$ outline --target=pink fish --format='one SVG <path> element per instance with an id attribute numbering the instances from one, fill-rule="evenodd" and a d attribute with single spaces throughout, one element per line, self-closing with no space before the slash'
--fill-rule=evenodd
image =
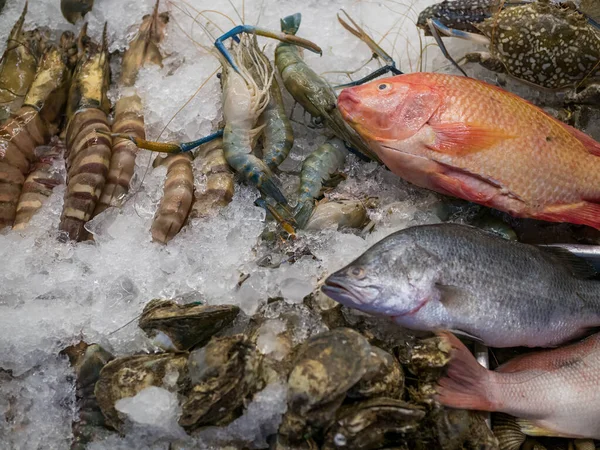
<path id="1" fill-rule="evenodd" d="M 600 332 L 580 342 L 556 349 L 540 351 L 519 356 L 491 371 L 482 367 L 468 350 L 455 336 L 448 332 L 441 332 L 440 337 L 452 346 L 451 359 L 447 368 L 447 375 L 439 380 L 437 400 L 444 405 L 455 408 L 508 413 L 519 418 L 517 422 L 525 434 L 534 435 L 600 439 Z"/>
<path id="2" fill-rule="evenodd" d="M 541 109 L 513 94 L 479 80 L 453 75 L 430 73 L 413 73 L 393 77 L 346 89 L 338 97 L 338 107 L 344 118 L 360 135 L 391 171 L 416 185 L 504 211 L 514 216 L 589 225 L 600 230 L 600 144 L 585 134 L 553 118 Z"/>

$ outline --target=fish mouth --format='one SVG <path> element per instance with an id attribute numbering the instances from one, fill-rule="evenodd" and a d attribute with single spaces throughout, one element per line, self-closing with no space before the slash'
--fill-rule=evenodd
<path id="1" fill-rule="evenodd" d="M 355 293 L 350 290 L 343 284 L 335 280 L 328 278 L 325 282 L 325 284 L 321 286 L 321 290 L 324 294 L 338 302 L 347 305 L 349 304 L 353 306 L 362 305 L 363 302 L 361 300 Z"/>
<path id="2" fill-rule="evenodd" d="M 355 122 L 353 114 L 353 108 L 361 104 L 360 100 L 354 92 L 350 89 L 345 89 L 339 94 L 337 104 L 338 108 L 344 120 L 350 124 L 354 124 Z"/>

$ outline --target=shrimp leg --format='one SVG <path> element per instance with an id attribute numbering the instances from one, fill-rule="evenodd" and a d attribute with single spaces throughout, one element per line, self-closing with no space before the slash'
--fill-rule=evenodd
<path id="1" fill-rule="evenodd" d="M 322 52 L 321 48 L 312 42 L 294 35 L 281 32 L 273 31 L 249 25 L 238 25 L 218 38 L 217 38 L 214 45 L 236 72 L 240 73 L 239 69 L 230 53 L 224 46 L 223 41 L 242 33 L 254 34 L 279 40 L 283 42 L 296 45 L 307 49 L 322 56 Z"/>
<path id="2" fill-rule="evenodd" d="M 101 129 L 97 129 L 96 132 L 109 136 L 113 138 L 127 139 L 131 141 L 139 148 L 161 153 L 176 154 L 188 152 L 206 143 L 223 136 L 223 129 L 219 130 L 214 133 L 191 142 L 181 143 L 166 143 L 155 141 L 149 141 L 138 137 L 132 134 L 120 133 L 111 133 Z"/>

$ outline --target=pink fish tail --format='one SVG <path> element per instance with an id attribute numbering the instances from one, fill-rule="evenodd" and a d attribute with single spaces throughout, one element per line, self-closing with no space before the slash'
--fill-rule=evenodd
<path id="1" fill-rule="evenodd" d="M 438 381 L 436 400 L 444 405 L 453 408 L 486 411 L 494 411 L 494 405 L 490 398 L 489 385 L 489 371 L 480 365 L 475 358 L 458 338 L 448 332 L 441 332 L 437 334 L 448 344 L 452 346 L 451 359 L 447 367 L 447 374 Z"/>

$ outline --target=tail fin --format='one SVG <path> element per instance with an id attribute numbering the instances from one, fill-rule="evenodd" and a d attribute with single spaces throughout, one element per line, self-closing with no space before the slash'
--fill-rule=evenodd
<path id="1" fill-rule="evenodd" d="M 452 347 L 451 359 L 447 367 L 447 374 L 439 380 L 437 390 L 438 394 L 436 397 L 439 402 L 446 406 L 463 409 L 486 411 L 494 411 L 494 406 L 489 397 L 489 371 L 481 366 L 461 341 L 449 332 L 441 332 L 437 335 Z"/>
<path id="2" fill-rule="evenodd" d="M 308 222 L 313 212 L 314 208 L 314 199 L 313 201 L 309 201 L 302 203 L 298 203 L 295 212 L 294 217 L 297 223 L 299 228 L 303 228 Z"/>

